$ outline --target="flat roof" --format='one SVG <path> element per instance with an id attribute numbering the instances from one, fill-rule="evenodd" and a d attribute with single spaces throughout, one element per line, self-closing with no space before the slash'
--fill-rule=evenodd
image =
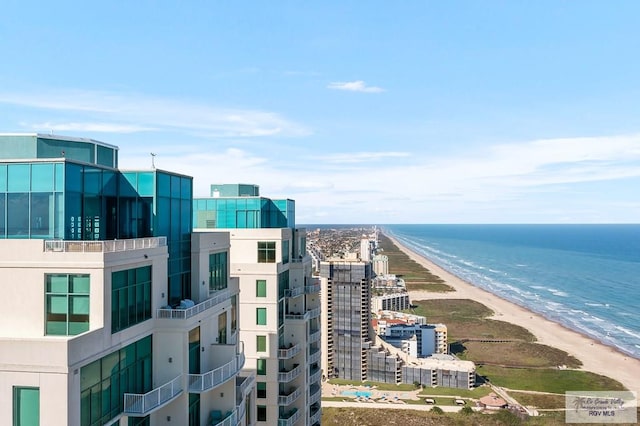
<path id="1" fill-rule="evenodd" d="M 110 144 L 104 142 L 89 138 L 74 137 L 61 135 L 57 135 L 52 133 L 48 134 L 40 133 L 30 133 L 0 133 L 0 137 L 5 136 L 20 136 L 27 137 L 29 136 L 44 139 L 64 140 L 66 141 L 91 143 L 99 145 L 113 149 L 119 150 L 118 146 Z"/>

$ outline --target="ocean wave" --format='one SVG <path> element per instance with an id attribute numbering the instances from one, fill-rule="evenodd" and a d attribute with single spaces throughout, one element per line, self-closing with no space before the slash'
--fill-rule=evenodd
<path id="1" fill-rule="evenodd" d="M 638 339 L 640 339 L 640 334 L 638 333 L 636 333 L 622 326 L 616 325 L 615 328 L 626 334 L 634 337 Z"/>

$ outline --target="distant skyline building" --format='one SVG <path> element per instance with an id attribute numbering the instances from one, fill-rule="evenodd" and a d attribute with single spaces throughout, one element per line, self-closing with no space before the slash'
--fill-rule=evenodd
<path id="1" fill-rule="evenodd" d="M 0 139 L 0 275 L 8 302 L 0 323 L 0 424 L 27 425 L 151 425 L 171 423 L 183 425 L 224 424 L 246 425 L 255 423 L 254 372 L 240 372 L 245 363 L 242 343 L 238 338 L 238 279 L 230 277 L 230 239 L 228 233 L 194 234 L 192 230 L 192 177 L 157 169 L 124 171 L 118 169 L 118 147 L 90 139 L 38 134 L 1 134 Z"/>
<path id="2" fill-rule="evenodd" d="M 367 380 L 367 352 L 370 347 L 373 334 L 371 326 L 371 278 L 372 274 L 370 262 L 352 261 L 341 259 L 321 262 L 320 267 L 322 310 L 326 312 L 327 318 L 323 323 L 322 334 L 322 360 L 322 367 L 328 378 L 337 378 L 361 381 Z"/>
<path id="3" fill-rule="evenodd" d="M 239 322 L 240 338 L 244 343 L 247 367 L 257 370 L 256 387 L 257 424 L 285 426 L 319 424 L 321 415 L 321 356 L 320 339 L 321 327 L 320 286 L 312 277 L 312 261 L 306 250 L 306 229 L 295 227 L 295 202 L 291 200 L 275 200 L 260 196 L 258 185 L 212 184 L 212 197 L 194 199 L 194 225 L 199 233 L 222 231 L 229 232 L 231 245 L 230 262 L 231 274 L 239 279 Z"/>

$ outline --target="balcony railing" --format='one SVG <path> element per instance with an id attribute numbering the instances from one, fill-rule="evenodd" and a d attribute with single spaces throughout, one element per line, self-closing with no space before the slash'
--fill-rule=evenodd
<path id="1" fill-rule="evenodd" d="M 287 297 L 291 298 L 292 297 L 296 297 L 302 295 L 304 292 L 304 288 L 302 287 L 296 287 L 298 288 L 290 289 L 285 289 L 284 292 L 284 296 Z"/>
<path id="2" fill-rule="evenodd" d="M 248 389 L 252 386 L 256 379 L 255 373 L 249 376 L 236 376 L 236 383 L 238 399 L 242 399 L 246 393 Z"/>
<path id="3" fill-rule="evenodd" d="M 301 414 L 301 412 L 296 408 L 294 408 L 294 409 L 286 413 L 280 415 L 279 419 L 278 420 L 278 426 L 291 426 L 295 424 L 295 423 L 299 418 Z"/>
<path id="4" fill-rule="evenodd" d="M 319 361 L 321 356 L 321 350 L 318 348 L 314 350 L 312 349 L 309 356 L 309 364 L 312 364 Z"/>
<path id="5" fill-rule="evenodd" d="M 302 389 L 298 387 L 292 390 L 289 394 L 279 394 L 278 401 L 278 405 L 284 406 L 288 406 L 289 405 L 297 399 L 302 393 Z"/>
<path id="6" fill-rule="evenodd" d="M 316 384 L 315 384 L 310 387 L 310 393 L 309 404 L 313 404 L 321 400 L 321 387 Z"/>
<path id="7" fill-rule="evenodd" d="M 321 307 L 318 307 L 307 311 L 307 314 L 309 314 L 309 318 L 315 318 L 320 316 L 321 312 Z"/>
<path id="8" fill-rule="evenodd" d="M 313 343 L 319 341 L 321 337 L 321 330 L 315 330 L 317 331 L 313 331 L 310 333 L 308 343 Z"/>
<path id="9" fill-rule="evenodd" d="M 289 371 L 281 372 L 278 373 L 278 382 L 283 383 L 287 383 L 291 381 L 298 376 L 299 376 L 302 371 L 302 366 L 298 365 L 297 364 L 294 368 Z"/>
<path id="10" fill-rule="evenodd" d="M 298 344 L 286 349 L 279 349 L 278 352 L 278 359 L 289 359 L 296 355 L 296 354 L 300 352 L 301 348 L 299 344 Z"/>
<path id="11" fill-rule="evenodd" d="M 234 376 L 243 368 L 245 361 L 244 352 L 238 354 L 229 362 L 204 374 L 188 374 L 188 389 L 190 393 L 200 393 L 207 392 L 225 382 Z"/>
<path id="12" fill-rule="evenodd" d="M 306 320 L 310 318 L 310 314 L 308 310 L 307 312 L 303 313 L 295 312 L 297 313 L 292 312 L 285 315 L 285 320 Z"/>
<path id="13" fill-rule="evenodd" d="M 167 245 L 166 237 L 151 237 L 147 238 L 112 240 L 87 241 L 77 240 L 46 240 L 44 243 L 44 252 L 100 252 L 104 253 L 153 248 L 161 247 Z"/>
<path id="14" fill-rule="evenodd" d="M 321 285 L 319 284 L 315 284 L 311 285 L 305 286 L 304 290 L 306 294 L 316 293 L 320 292 L 321 288 Z"/>
<path id="15" fill-rule="evenodd" d="M 157 318 L 166 319 L 180 319 L 182 320 L 190 318 L 230 298 L 230 292 L 228 288 L 214 293 L 214 296 L 189 308 L 183 309 L 161 308 L 157 309 Z"/>
<path id="16" fill-rule="evenodd" d="M 316 368 L 315 370 L 312 370 L 309 378 L 309 383 L 315 383 L 319 381 L 321 376 L 321 372 L 322 372 L 320 368 Z"/>
<path id="17" fill-rule="evenodd" d="M 236 426 L 238 423 L 237 411 L 234 408 L 234 410 L 227 412 L 222 419 L 212 418 L 211 424 L 214 426 Z"/>
<path id="18" fill-rule="evenodd" d="M 314 413 L 312 409 L 312 413 L 310 419 L 310 423 L 312 426 L 316 424 L 316 423 L 320 423 L 322 415 L 322 410 L 321 408 L 317 408 Z"/>
<path id="19" fill-rule="evenodd" d="M 138 417 L 145 416 L 170 402 L 182 392 L 182 374 L 169 382 L 145 394 L 138 394 L 124 393 L 124 414 L 129 416 Z"/>

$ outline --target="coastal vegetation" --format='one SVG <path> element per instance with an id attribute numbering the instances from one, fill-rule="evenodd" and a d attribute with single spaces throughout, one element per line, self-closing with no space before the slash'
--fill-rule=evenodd
<path id="1" fill-rule="evenodd" d="M 403 252 L 386 236 L 380 234 L 379 241 L 379 245 L 380 253 L 387 256 L 389 261 L 389 273 L 404 279 L 408 290 L 409 291 L 449 292 L 454 290 L 451 286 L 447 285 L 441 278 L 433 274 L 427 269 L 410 258 Z"/>

